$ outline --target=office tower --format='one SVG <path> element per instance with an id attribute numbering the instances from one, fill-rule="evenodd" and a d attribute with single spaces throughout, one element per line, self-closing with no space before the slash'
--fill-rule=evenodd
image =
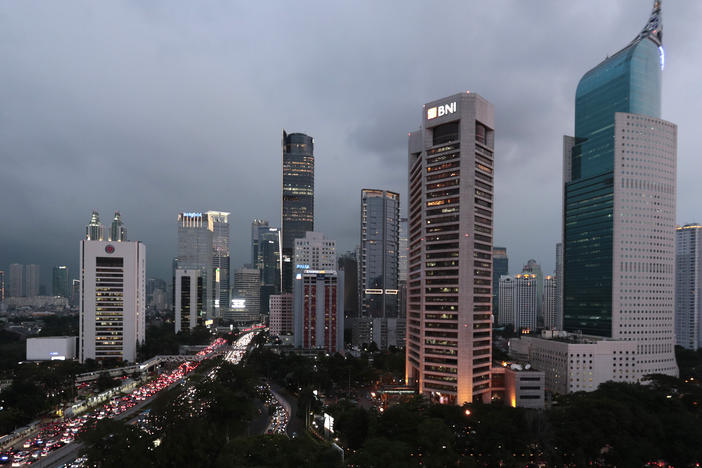
<path id="1" fill-rule="evenodd" d="M 307 349 L 323 349 L 329 353 L 342 352 L 344 347 L 344 336 L 343 273 L 332 270 L 323 271 L 317 270 L 298 270 L 294 284 L 294 342 L 296 347 Z"/>
<path id="2" fill-rule="evenodd" d="M 269 299 L 271 295 L 279 294 L 281 289 L 280 251 L 281 235 L 280 229 L 275 227 L 271 227 L 266 224 L 258 227 L 257 239 L 258 239 L 255 249 L 256 257 L 253 265 L 260 270 L 261 294 L 261 313 L 265 314 L 269 314 Z"/>
<path id="3" fill-rule="evenodd" d="M 575 104 L 575 136 L 564 138 L 564 329 L 586 334 L 638 342 L 638 370 L 641 376 L 656 373 L 678 375 L 674 354 L 674 289 L 677 126 L 661 119 L 661 71 L 663 66 L 662 29 L 660 2 L 656 1 L 648 23 L 632 42 L 585 74 L 578 85 Z"/>
<path id="4" fill-rule="evenodd" d="M 695 223 L 676 228 L 676 263 L 675 294 L 675 328 L 676 344 L 692 351 L 702 347 L 702 288 L 702 226 Z"/>
<path id="5" fill-rule="evenodd" d="M 81 267 L 80 296 L 80 361 L 112 359 L 134 362 L 137 357 L 137 345 L 143 343 L 145 338 L 145 294 L 146 248 L 141 242 L 135 241 L 115 242 L 89 239 L 81 241 L 80 257 Z"/>
<path id="6" fill-rule="evenodd" d="M 122 221 L 120 212 L 116 211 L 111 225 L 110 232 L 110 239 L 114 242 L 121 242 L 127 240 L 127 230 Z"/>
<path id="7" fill-rule="evenodd" d="M 558 330 L 563 330 L 563 243 L 556 243 L 556 262 L 555 269 L 556 291 L 556 315 L 554 324 L 554 328 Z"/>
<path id="8" fill-rule="evenodd" d="M 369 318 L 375 322 L 373 326 L 374 335 L 373 340 L 379 348 L 386 349 L 389 344 L 396 345 L 395 323 L 398 316 L 399 300 L 399 289 L 398 280 L 400 201 L 397 193 L 383 190 L 363 189 L 361 193 L 361 215 L 360 266 L 359 270 L 361 286 L 360 290 L 361 298 L 360 304 L 362 317 Z"/>
<path id="9" fill-rule="evenodd" d="M 316 232 L 307 232 L 301 238 L 295 239 L 293 258 L 296 270 L 300 269 L 325 270 L 336 270 L 336 241 L 327 239 L 322 233 Z"/>
<path id="10" fill-rule="evenodd" d="M 260 273 L 258 269 L 248 268 L 245 267 L 235 270 L 234 275 L 233 299 L 245 299 L 246 312 L 250 315 L 260 315 L 261 311 L 260 302 Z"/>
<path id="11" fill-rule="evenodd" d="M 79 306 L 80 304 L 80 280 L 78 279 L 74 279 L 72 280 L 71 293 L 71 301 L 70 299 L 71 306 Z"/>
<path id="12" fill-rule="evenodd" d="M 543 327 L 547 329 L 557 329 L 557 296 L 558 294 L 557 279 L 556 275 L 545 275 L 543 283 L 543 303 L 542 307 L 543 315 Z"/>
<path id="13" fill-rule="evenodd" d="M 534 259 L 530 259 L 527 263 L 523 268 L 522 273 L 530 273 L 536 275 L 537 281 L 537 320 L 538 324 L 543 324 L 543 313 L 542 309 L 543 299 L 543 281 L 544 275 L 541 266 Z"/>
<path id="14" fill-rule="evenodd" d="M 345 309 L 344 313 L 346 318 L 355 319 L 358 315 L 359 311 L 358 290 L 358 269 L 357 252 L 354 250 L 345 253 L 339 257 L 337 264 L 339 270 L 344 272 L 344 305 Z"/>
<path id="15" fill-rule="evenodd" d="M 71 291 L 69 279 L 69 271 L 67 266 L 57 266 L 53 268 L 52 277 L 52 296 L 59 296 L 67 298 L 71 298 Z"/>
<path id="16" fill-rule="evenodd" d="M 25 270 L 25 283 L 24 281 L 25 294 L 23 294 L 27 297 L 34 297 L 40 295 L 40 266 L 35 264 L 29 264 L 24 266 Z"/>
<path id="17" fill-rule="evenodd" d="M 492 277 L 493 291 L 492 296 L 493 294 L 493 314 L 496 318 L 500 316 L 499 309 L 499 294 L 500 290 L 498 286 L 500 282 L 501 277 L 509 274 L 508 265 L 507 249 L 504 247 L 497 247 L 493 246 L 493 273 Z"/>
<path id="18" fill-rule="evenodd" d="M 203 309 L 204 287 L 202 269 L 194 269 L 176 268 L 175 273 L 174 305 L 175 317 L 175 333 L 192 329 L 199 325 L 203 325 L 203 319 L 205 312 Z"/>
<path id="19" fill-rule="evenodd" d="M 399 227 L 399 236 L 398 259 L 398 282 L 406 282 L 408 278 L 408 219 L 405 217 L 400 218 Z"/>
<path id="20" fill-rule="evenodd" d="M 312 137 L 301 133 L 287 133 L 283 129 L 282 142 L 282 164 L 283 168 L 282 189 L 282 292 L 292 292 L 294 269 L 292 261 L 295 245 L 295 239 L 304 238 L 307 231 L 314 231 L 314 160 L 313 151 L 314 141 Z"/>
<path id="21" fill-rule="evenodd" d="M 86 227 L 86 239 L 89 240 L 100 240 L 100 241 L 105 239 L 105 226 L 100 222 L 99 213 L 96 211 L 92 211 L 91 218 L 89 223 Z"/>
<path id="22" fill-rule="evenodd" d="M 417 384 L 419 393 L 430 396 L 433 401 L 456 404 L 481 400 L 488 403 L 491 399 L 490 376 L 491 358 L 492 290 L 494 109 L 490 103 L 477 94 L 466 92 L 425 104 L 422 113 L 422 128 L 409 134 L 408 168 L 409 182 L 408 198 L 409 226 L 409 270 L 407 322 L 406 373 L 408 383 Z"/>
<path id="23" fill-rule="evenodd" d="M 208 318 L 215 318 L 214 297 L 213 292 L 218 289 L 215 283 L 216 278 L 213 273 L 214 229 L 213 220 L 207 213 L 195 212 L 178 213 L 178 245 L 177 256 L 174 263 L 174 276 L 176 268 L 187 269 L 200 269 L 204 286 L 203 295 L 203 304 Z"/>
<path id="24" fill-rule="evenodd" d="M 5 298 L 5 272 L 1 270 L 0 271 L 0 303 L 4 302 Z"/>
<path id="25" fill-rule="evenodd" d="M 229 212 L 213 211 L 208 211 L 207 214 L 213 232 L 212 261 L 212 268 L 211 277 L 213 280 L 211 294 L 213 301 L 214 314 L 217 318 L 221 316 L 220 309 L 229 307 L 230 299 L 230 248 L 229 244 L 230 240 Z"/>
<path id="26" fill-rule="evenodd" d="M 499 280 L 497 288 L 499 291 L 499 302 L 498 306 L 499 312 L 497 315 L 497 323 L 502 326 L 513 325 L 515 321 L 514 312 L 514 288 L 515 284 L 514 277 L 510 275 L 502 275 Z"/>
<path id="27" fill-rule="evenodd" d="M 10 264 L 9 269 L 9 292 L 8 297 L 23 297 L 25 294 L 25 289 L 24 284 L 25 280 L 24 275 L 24 265 L 15 263 L 16 264 Z"/>
<path id="28" fill-rule="evenodd" d="M 251 260 L 251 264 L 255 266 L 258 262 L 258 250 L 260 233 L 262 229 L 268 228 L 269 224 L 267 220 L 257 219 L 253 219 L 251 226 L 251 247 L 252 251 Z"/>
<path id="29" fill-rule="evenodd" d="M 282 336 L 293 335 L 294 331 L 293 308 L 293 294 L 289 293 L 283 293 L 285 294 L 271 295 L 270 298 L 269 308 L 270 312 L 270 333 L 273 335 Z"/>
<path id="30" fill-rule="evenodd" d="M 499 283 L 500 299 L 500 311 L 498 323 L 501 325 L 512 325 L 515 331 L 526 329 L 533 330 L 537 328 L 537 316 L 538 280 L 535 274 L 529 272 L 510 276 L 502 276 Z"/>

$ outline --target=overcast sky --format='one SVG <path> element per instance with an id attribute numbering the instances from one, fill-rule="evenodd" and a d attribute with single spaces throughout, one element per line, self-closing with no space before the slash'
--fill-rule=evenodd
<path id="1" fill-rule="evenodd" d="M 142 240 L 147 245 L 148 275 L 168 279 L 176 245 L 176 218 L 178 211 L 230 210 L 232 269 L 250 260 L 250 222 L 255 216 L 280 225 L 281 173 L 281 130 L 307 133 L 315 138 L 316 182 L 316 229 L 336 240 L 339 253 L 358 245 L 360 190 L 365 187 L 399 191 L 405 201 L 407 132 L 419 128 L 422 103 L 469 89 L 494 103 L 496 114 L 496 179 L 495 244 L 508 247 L 511 271 L 516 273 L 529 258 L 538 259 L 547 273 L 553 270 L 555 244 L 560 236 L 562 135 L 573 133 L 574 95 L 578 80 L 586 71 L 630 42 L 646 23 L 653 0 L 432 1 L 262 2 L 148 0 L 98 2 L 5 0 L 0 3 L 0 269 L 12 262 L 41 264 L 46 286 L 52 265 L 69 264 L 77 278 L 79 243 L 94 208 L 108 225 L 115 210 L 121 210 L 131 240 Z M 663 118 L 678 124 L 678 223 L 702 220 L 699 148 L 702 144 L 698 121 L 702 78 L 699 32 L 702 2 L 664 2 L 663 13 L 666 65 L 663 90 Z"/>

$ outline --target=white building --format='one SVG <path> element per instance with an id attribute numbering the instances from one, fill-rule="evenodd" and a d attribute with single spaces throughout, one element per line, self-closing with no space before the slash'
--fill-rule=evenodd
<path id="1" fill-rule="evenodd" d="M 502 275 L 499 280 L 498 308 L 499 312 L 497 319 L 499 325 L 505 325 L 514 324 L 515 320 L 514 315 L 514 289 L 515 283 L 513 275 Z"/>
<path id="2" fill-rule="evenodd" d="M 325 270 L 336 270 L 337 266 L 336 253 L 336 241 L 327 239 L 321 232 L 307 232 L 304 238 L 295 239 L 294 256 L 294 270 L 300 269 Z"/>
<path id="3" fill-rule="evenodd" d="M 538 278 L 536 274 L 530 273 L 523 273 L 512 276 L 506 275 L 500 278 L 499 308 L 500 312 L 499 323 L 501 325 L 511 324 L 515 330 L 526 329 L 536 329 L 537 325 L 538 305 Z"/>
<path id="4" fill-rule="evenodd" d="M 688 349 L 695 350 L 702 347 L 702 286 L 702 225 L 696 224 L 689 224 L 682 227 L 678 227 L 676 231 L 676 260 L 675 303 L 675 324 L 676 344 Z"/>
<path id="5" fill-rule="evenodd" d="M 76 348 L 77 336 L 58 336 L 56 337 L 49 337 L 27 338 L 26 343 L 26 360 L 31 361 L 58 360 L 70 360 L 76 358 Z"/>
<path id="6" fill-rule="evenodd" d="M 559 337 L 549 339 L 530 337 L 513 338 L 509 340 L 510 354 L 521 359 L 526 359 L 537 369 L 545 372 L 546 390 L 556 394 L 563 394 L 580 391 L 595 391 L 600 384 L 608 381 L 637 383 L 643 375 L 639 361 L 636 342 L 562 333 Z"/>
<path id="7" fill-rule="evenodd" d="M 175 333 L 185 330 L 190 330 L 203 323 L 203 317 L 205 313 L 203 301 L 204 291 L 203 277 L 201 269 L 194 269 L 176 268 L 175 273 L 174 309 L 175 313 Z"/>
<path id="8" fill-rule="evenodd" d="M 80 361 L 83 362 L 87 359 L 115 359 L 135 362 L 137 345 L 144 342 L 145 336 L 145 303 L 146 299 L 145 278 L 146 248 L 141 242 L 133 241 L 119 242 L 83 240 L 80 245 L 81 278 L 80 285 Z"/>

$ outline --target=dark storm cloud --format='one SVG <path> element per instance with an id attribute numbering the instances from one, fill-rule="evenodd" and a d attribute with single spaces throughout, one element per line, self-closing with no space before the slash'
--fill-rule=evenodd
<path id="1" fill-rule="evenodd" d="M 0 3 L 0 206 L 3 216 L 0 232 L 0 267 L 16 261 L 42 263 L 45 272 L 56 263 L 78 264 L 78 243 L 92 209 L 98 209 L 107 225 L 114 210 L 121 210 L 131 238 L 147 243 L 149 274 L 167 278 L 176 240 L 175 216 L 180 210 L 231 210 L 233 266 L 248 262 L 250 219 L 262 216 L 278 226 L 280 215 L 280 130 L 307 132 L 316 138 L 316 227 L 338 241 L 339 252 L 357 245 L 360 188 L 384 188 L 406 194 L 406 135 L 419 126 L 422 103 L 468 89 L 490 100 L 496 108 L 496 243 L 508 246 L 513 271 L 533 256 L 552 270 L 554 245 L 559 236 L 562 135 L 573 133 L 573 95 L 580 76 L 608 55 L 627 44 L 645 24 L 651 0 L 556 2 L 356 2 L 240 3 L 217 1 L 34 2 L 17 0 Z M 701 7 L 693 2 L 664 2 L 664 16 L 667 68 L 664 77 L 664 118 L 679 124 L 679 221 L 701 219 L 695 201 L 698 197 L 696 150 L 700 145 L 692 103 L 700 100 L 696 23 Z"/>

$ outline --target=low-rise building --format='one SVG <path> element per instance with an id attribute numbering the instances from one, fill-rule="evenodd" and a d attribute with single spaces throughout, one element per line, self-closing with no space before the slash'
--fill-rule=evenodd
<path id="1" fill-rule="evenodd" d="M 68 360 L 76 358 L 77 340 L 77 336 L 59 336 L 55 337 L 45 337 L 27 338 L 26 343 L 26 359 L 29 361 Z"/>

